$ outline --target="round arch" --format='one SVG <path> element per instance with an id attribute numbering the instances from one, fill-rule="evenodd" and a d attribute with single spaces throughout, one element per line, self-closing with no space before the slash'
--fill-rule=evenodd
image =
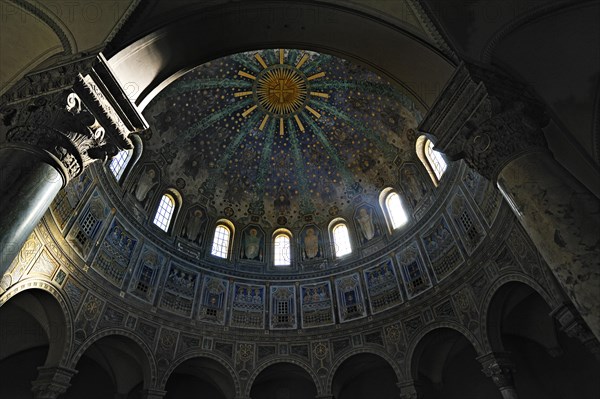
<path id="1" fill-rule="evenodd" d="M 445 328 L 453 330 L 457 332 L 463 336 L 470 342 L 478 356 L 485 354 L 482 344 L 473 333 L 461 324 L 454 322 L 444 322 L 440 323 L 434 323 L 419 331 L 417 335 L 411 340 L 406 353 L 406 365 L 405 376 L 413 376 L 417 370 L 414 370 L 415 362 L 414 356 L 416 350 L 423 339 L 426 336 L 432 331 Z"/>
<path id="2" fill-rule="evenodd" d="M 235 396 L 240 396 L 240 386 L 239 381 L 236 377 L 236 373 L 232 366 L 223 358 L 210 352 L 202 350 L 192 350 L 186 352 L 171 362 L 169 366 L 156 386 L 160 389 L 164 389 L 170 376 L 171 376 L 174 370 L 183 363 L 188 360 L 196 358 L 207 358 L 215 361 L 226 369 L 234 383 Z"/>
<path id="3" fill-rule="evenodd" d="M 355 348 L 346 352 L 342 355 L 332 364 L 330 373 L 328 374 L 326 382 L 326 387 L 331 387 L 335 375 L 342 363 L 353 356 L 363 354 L 372 354 L 381 357 L 386 362 L 387 362 L 394 371 L 397 381 L 404 381 L 404 375 L 402 370 L 399 366 L 389 354 L 383 350 L 379 350 L 378 348 L 362 347 L 364 348 Z"/>
<path id="4" fill-rule="evenodd" d="M 126 90 L 138 106 L 143 109 L 165 86 L 194 67 L 214 59 L 239 52 L 268 48 L 291 48 L 308 49 L 345 58 L 366 66 L 403 88 L 423 110 L 431 105 L 454 70 L 455 64 L 439 50 L 397 22 L 385 21 L 363 11 L 338 4 L 318 3 L 308 3 L 296 0 L 279 4 L 265 1 L 224 4 L 212 7 L 191 6 L 171 15 L 163 28 L 150 34 L 140 33 L 134 43 L 113 43 L 113 52 L 107 54 L 111 67 L 121 82 L 126 82 Z M 214 40 L 193 41 L 189 37 L 218 38 Z M 144 71 L 140 71 L 139 65 L 144 65 Z M 368 36 L 361 33 L 366 31 L 370 32 Z M 371 46 L 376 41 L 380 46 Z M 336 34 L 331 34 L 331 29 L 335 30 Z"/>
<path id="5" fill-rule="evenodd" d="M 144 341 L 138 336 L 130 331 L 118 328 L 112 328 L 97 332 L 93 334 L 85 340 L 71 358 L 69 362 L 69 367 L 75 369 L 80 359 L 89 347 L 100 340 L 111 336 L 124 337 L 137 344 L 138 348 L 142 350 L 144 354 L 145 363 L 140 364 L 143 376 L 143 388 L 149 388 L 155 386 L 157 375 L 157 369 L 155 359 L 153 353 Z"/>
<path id="6" fill-rule="evenodd" d="M 244 394 L 247 397 L 249 397 L 252 386 L 258 375 L 268 367 L 280 363 L 286 363 L 298 366 L 300 367 L 309 374 L 317 390 L 318 395 L 323 395 L 323 388 L 320 383 L 317 374 L 312 369 L 309 364 L 300 357 L 292 355 L 284 359 L 280 358 L 273 358 L 263 362 L 256 367 L 248 379 Z"/>
<path id="7" fill-rule="evenodd" d="M 552 297 L 547 291 L 543 289 L 541 285 L 531 278 L 522 274 L 509 274 L 498 279 L 489 287 L 484 296 L 484 298 L 481 302 L 479 311 L 481 316 L 480 322 L 482 347 L 484 354 L 494 350 L 500 350 L 497 346 L 497 340 L 493 339 L 490 340 L 489 322 L 490 318 L 496 316 L 490 313 L 490 307 L 493 300 L 500 289 L 507 284 L 514 283 L 521 283 L 527 286 L 541 296 L 551 309 L 554 309 L 560 305 L 560 300 Z M 496 342 L 495 345 L 491 342 Z"/>
<path id="8" fill-rule="evenodd" d="M 40 279 L 27 279 L 8 289 L 0 299 L 0 308 L 12 298 L 21 293 L 33 290 L 39 290 L 48 294 L 56 301 L 60 308 L 60 312 L 55 311 L 51 313 L 55 317 L 63 316 L 64 331 L 61 327 L 60 331 L 51 329 L 50 333 L 56 333 L 59 335 L 58 344 L 51 347 L 46 360 L 46 366 L 56 365 L 59 366 L 67 366 L 69 357 L 73 349 L 73 319 L 70 305 L 61 292 L 48 282 Z M 60 334 L 61 330 L 65 334 Z M 62 326 L 60 322 L 58 325 Z"/>

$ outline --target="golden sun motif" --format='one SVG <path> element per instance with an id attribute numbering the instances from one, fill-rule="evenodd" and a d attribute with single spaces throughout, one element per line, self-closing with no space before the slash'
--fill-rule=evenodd
<path id="1" fill-rule="evenodd" d="M 306 87 L 306 81 L 297 70 L 289 68 L 283 65 L 277 65 L 266 71 L 258 80 L 256 86 L 256 91 L 259 104 L 268 112 L 278 115 L 287 115 L 295 113 L 301 108 L 305 101 L 307 92 Z"/>
<path id="2" fill-rule="evenodd" d="M 256 76 L 242 70 L 238 71 L 238 75 L 254 81 L 252 91 L 239 91 L 234 93 L 234 97 L 238 98 L 252 96 L 255 103 L 241 113 L 243 117 L 247 117 L 256 110 L 262 111 L 264 115 L 259 127 L 260 132 L 264 129 L 270 117 L 279 118 L 279 134 L 284 135 L 286 119 L 293 118 L 301 132 L 305 131 L 301 118 L 311 117 L 303 112 L 307 110 L 314 118 L 319 119 L 321 114 L 309 105 L 311 96 L 327 99 L 329 94 L 310 90 L 310 81 L 326 76 L 324 71 L 308 76 L 300 70 L 310 58 L 306 52 L 295 65 L 285 63 L 285 53 L 283 49 L 279 49 L 279 62 L 269 66 L 258 52 L 253 56 L 263 69 Z"/>

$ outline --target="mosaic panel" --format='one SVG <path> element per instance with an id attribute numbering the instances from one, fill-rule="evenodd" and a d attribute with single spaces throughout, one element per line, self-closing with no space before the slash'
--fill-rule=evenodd
<path id="1" fill-rule="evenodd" d="M 200 302 L 199 315 L 199 319 L 206 322 L 217 324 L 224 325 L 227 305 L 227 297 L 229 285 L 229 281 L 227 280 L 209 276 L 204 277 Z"/>
<path id="2" fill-rule="evenodd" d="M 459 236 L 468 254 L 471 254 L 483 240 L 486 234 L 470 205 L 462 193 L 458 192 L 452 199 L 448 207 L 448 211 L 451 216 L 452 221 L 459 233 Z"/>
<path id="3" fill-rule="evenodd" d="M 433 270 L 438 281 L 442 280 L 454 270 L 460 266 L 464 260 L 462 253 L 458 247 L 444 216 L 436 222 L 430 230 L 423 234 L 421 238 L 425 249 Z"/>
<path id="4" fill-rule="evenodd" d="M 261 285 L 256 285 L 236 283 L 234 285 L 233 301 L 231 311 L 230 325 L 236 327 L 259 329 L 265 328 L 265 286 Z"/>
<path id="5" fill-rule="evenodd" d="M 91 196 L 68 235 L 68 240 L 71 245 L 84 259 L 88 257 L 101 230 L 106 220 L 111 213 L 111 208 L 106 205 L 104 199 L 96 188 Z"/>
<path id="6" fill-rule="evenodd" d="M 265 255 L 265 235 L 261 228 L 257 226 L 248 226 L 242 231 L 241 236 L 240 255 L 240 259 L 252 261 L 263 262 Z"/>
<path id="7" fill-rule="evenodd" d="M 197 283 L 199 277 L 196 272 L 189 271 L 176 264 L 172 263 L 170 267 L 168 275 L 164 285 L 160 303 L 160 307 L 171 312 L 179 314 L 183 316 L 190 316 L 192 310 Z"/>
<path id="8" fill-rule="evenodd" d="M 315 284 L 302 285 L 300 288 L 302 321 L 302 328 L 306 328 L 330 325 L 335 322 L 334 318 L 333 303 L 332 301 L 331 286 L 328 281 Z"/>
<path id="9" fill-rule="evenodd" d="M 293 329 L 297 328 L 296 299 L 296 292 L 294 284 L 287 286 L 270 286 L 270 327 L 273 329 Z"/>
<path id="10" fill-rule="evenodd" d="M 338 311 L 341 323 L 356 319 L 361 318 L 366 316 L 366 308 L 364 302 L 360 280 L 358 272 L 350 275 L 339 278 L 335 280 L 335 284 L 338 302 Z"/>
<path id="11" fill-rule="evenodd" d="M 502 195 L 495 185 L 485 178 L 480 175 L 474 170 L 470 168 L 466 168 L 462 179 L 464 187 L 479 207 L 488 225 L 491 226 L 500 208 L 502 200 Z"/>
<path id="12" fill-rule="evenodd" d="M 356 208 L 354 215 L 354 222 L 356 234 L 361 244 L 364 245 L 375 239 L 382 236 L 382 228 L 378 214 L 375 208 L 367 204 L 362 204 Z"/>
<path id="13" fill-rule="evenodd" d="M 301 252 L 301 257 L 302 261 L 318 261 L 324 259 L 325 254 L 324 251 L 325 246 L 324 237 L 321 230 L 315 225 L 305 225 L 299 236 Z"/>
<path id="14" fill-rule="evenodd" d="M 421 293 L 431 287 L 432 283 L 428 273 L 418 245 L 416 242 L 412 242 L 399 252 L 396 256 L 401 272 L 408 297 L 411 298 Z"/>
<path id="15" fill-rule="evenodd" d="M 367 269 L 363 271 L 368 294 L 371 311 L 374 314 L 398 305 L 402 303 L 402 297 L 394 266 L 390 258 L 388 260 L 380 264 Z"/>
<path id="16" fill-rule="evenodd" d="M 60 229 L 63 230 L 69 220 L 71 215 L 87 192 L 90 187 L 91 187 L 92 179 L 87 171 L 76 178 L 72 179 L 63 189 L 58 192 L 50 207 L 50 209 L 55 220 Z"/>
<path id="17" fill-rule="evenodd" d="M 133 295 L 148 302 L 153 302 L 157 288 L 158 281 L 166 262 L 166 258 L 162 253 L 152 246 L 145 245 L 142 250 L 137 260 L 137 265 L 129 286 L 129 292 Z"/>
<path id="18" fill-rule="evenodd" d="M 92 267 L 117 287 L 121 287 L 134 251 L 138 241 L 131 233 L 127 232 L 121 223 L 116 219 L 114 219 L 101 246 L 95 261 L 92 263 Z"/>

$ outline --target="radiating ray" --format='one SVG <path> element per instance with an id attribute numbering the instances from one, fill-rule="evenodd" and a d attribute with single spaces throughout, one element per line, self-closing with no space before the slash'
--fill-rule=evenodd
<path id="1" fill-rule="evenodd" d="M 318 100 L 314 100 L 313 103 L 317 103 L 320 108 L 334 116 L 344 121 L 349 126 L 360 132 L 370 140 L 376 144 L 380 151 L 381 151 L 389 157 L 393 157 L 396 153 L 395 148 L 386 141 L 382 139 L 380 135 L 374 133 L 368 127 L 354 119 L 337 108 L 323 101 Z"/>
<path id="2" fill-rule="evenodd" d="M 256 53 L 255 56 L 256 59 L 263 68 L 264 69 L 266 69 L 268 67 L 266 63 L 259 53 Z"/>
<path id="3" fill-rule="evenodd" d="M 317 92 L 313 91 L 309 93 L 311 94 L 309 95 L 322 98 L 326 98 L 326 99 L 330 97 L 331 96 L 327 93 Z"/>
<path id="4" fill-rule="evenodd" d="M 301 132 L 305 133 L 305 129 L 298 115 L 297 114 L 293 116 Z"/>
<path id="5" fill-rule="evenodd" d="M 288 133 L 290 140 L 291 150 L 294 161 L 294 166 L 295 174 L 298 180 L 300 199 L 301 197 L 300 206 L 300 210 L 302 214 L 308 214 L 314 212 L 314 205 L 310 193 L 310 188 L 306 177 L 305 162 L 299 144 L 294 125 L 291 119 L 288 119 Z"/>
<path id="6" fill-rule="evenodd" d="M 279 128 L 279 132 L 280 136 L 283 136 L 284 134 L 284 122 L 283 118 L 280 118 L 279 121 L 280 121 Z"/>
<path id="7" fill-rule="evenodd" d="M 308 81 L 314 80 L 325 76 L 327 74 L 323 71 L 320 72 L 315 74 L 308 77 L 307 78 Z"/>
<path id="8" fill-rule="evenodd" d="M 222 153 L 215 167 L 208 175 L 209 176 L 206 183 L 208 187 L 215 184 L 222 176 L 223 172 L 230 160 L 236 152 L 239 146 L 248 133 L 252 132 L 252 129 L 257 123 L 261 115 L 257 113 L 248 118 L 244 124 L 240 128 L 238 132 L 230 142 Z"/>
<path id="9" fill-rule="evenodd" d="M 319 90 L 330 90 L 332 89 L 338 91 L 362 91 L 362 92 L 375 94 L 392 98 L 398 101 L 404 106 L 412 110 L 414 104 L 411 99 L 403 93 L 390 85 L 381 83 L 362 81 L 364 82 L 335 80 L 327 80 L 312 83 L 311 88 Z"/>
<path id="10" fill-rule="evenodd" d="M 238 92 L 234 93 L 234 97 L 239 98 L 237 97 L 242 97 L 250 95 L 254 94 L 253 93 L 252 91 L 246 91 L 244 92 Z"/>
<path id="11" fill-rule="evenodd" d="M 312 115 L 313 114 L 318 120 L 321 116 L 322 115 L 307 104 L 306 106 L 305 104 L 305 109 L 309 111 Z"/>
<path id="12" fill-rule="evenodd" d="M 186 93 L 192 91 L 220 88 L 252 88 L 252 82 L 244 81 L 237 79 L 198 79 L 190 81 L 176 82 L 170 85 L 158 95 L 157 100 L 174 96 L 175 95 Z"/>
<path id="13" fill-rule="evenodd" d="M 248 55 L 247 53 L 239 53 L 231 56 L 234 61 L 242 65 L 248 69 L 257 73 L 261 70 L 251 59 Z"/>
<path id="14" fill-rule="evenodd" d="M 239 71 L 238 74 L 239 75 L 243 77 L 245 77 L 254 80 L 256 79 L 256 77 L 250 74 L 243 71 Z"/>
<path id="15" fill-rule="evenodd" d="M 312 131 L 320 142 L 327 153 L 334 163 L 342 178 L 346 187 L 351 187 L 354 183 L 353 175 L 342 160 L 340 158 L 334 146 L 330 143 L 325 134 L 319 125 L 311 118 L 307 118 L 306 120 Z"/>
<path id="16" fill-rule="evenodd" d="M 269 114 L 265 114 L 265 115 L 259 127 L 259 130 L 262 131 L 263 131 L 266 124 L 269 118 Z"/>
<path id="17" fill-rule="evenodd" d="M 280 64 L 284 64 L 284 51 L 283 49 L 279 49 L 279 62 Z"/>
<path id="18" fill-rule="evenodd" d="M 271 119 L 266 129 L 265 136 L 265 140 L 263 145 L 256 183 L 254 185 L 256 197 L 261 201 L 264 199 L 264 193 L 267 174 L 273 169 L 270 166 L 272 150 L 274 139 L 274 135 L 276 119 Z"/>
<path id="19" fill-rule="evenodd" d="M 309 56 L 307 53 L 304 53 L 299 61 L 296 65 L 296 68 L 299 69 L 301 68 L 304 63 L 308 60 Z"/>
<path id="20" fill-rule="evenodd" d="M 199 121 L 187 129 L 186 131 L 182 132 L 182 136 L 188 139 L 194 138 L 196 134 L 203 131 L 226 116 L 247 106 L 253 103 L 253 99 L 249 98 L 234 103 L 216 112 L 212 113 Z"/>
<path id="21" fill-rule="evenodd" d="M 243 112 L 242 115 L 244 117 L 246 117 L 251 113 L 257 108 L 257 105 L 255 104 Z"/>

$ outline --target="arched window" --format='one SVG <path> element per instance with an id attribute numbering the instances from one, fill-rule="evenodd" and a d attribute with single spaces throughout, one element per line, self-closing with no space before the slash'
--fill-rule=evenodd
<path id="1" fill-rule="evenodd" d="M 407 215 L 405 211 L 400 198 L 398 194 L 392 191 L 386 198 L 386 208 L 389 215 L 391 227 L 395 229 L 400 227 L 407 223 L 408 219 Z"/>
<path id="2" fill-rule="evenodd" d="M 109 165 L 109 168 L 115 177 L 118 182 L 121 178 L 131 158 L 132 152 L 131 150 L 123 150 L 118 153 L 111 161 Z"/>
<path id="3" fill-rule="evenodd" d="M 290 236 L 284 232 L 275 233 L 274 242 L 274 266 L 287 266 L 291 265 L 291 255 L 290 240 Z"/>
<path id="4" fill-rule="evenodd" d="M 218 224 L 215 229 L 211 253 L 213 255 L 224 259 L 228 258 L 230 244 L 231 238 L 231 229 L 227 225 L 223 224 Z"/>
<path id="5" fill-rule="evenodd" d="M 332 232 L 334 248 L 335 256 L 340 257 L 350 254 L 352 251 L 348 229 L 345 223 L 338 223 L 333 227 Z"/>
<path id="6" fill-rule="evenodd" d="M 167 193 L 162 196 L 156 212 L 153 223 L 160 228 L 166 232 L 168 232 L 175 209 L 175 200 L 171 194 Z"/>
<path id="7" fill-rule="evenodd" d="M 379 199 L 380 204 L 387 222 L 390 233 L 394 230 L 406 224 L 409 220 L 408 215 L 403 205 L 402 200 L 394 189 L 389 187 L 381 191 Z"/>
<path id="8" fill-rule="evenodd" d="M 442 154 L 434 149 L 434 144 L 426 137 L 423 135 L 417 139 L 416 146 L 417 154 L 436 186 L 438 185 L 447 167 L 447 164 Z"/>

